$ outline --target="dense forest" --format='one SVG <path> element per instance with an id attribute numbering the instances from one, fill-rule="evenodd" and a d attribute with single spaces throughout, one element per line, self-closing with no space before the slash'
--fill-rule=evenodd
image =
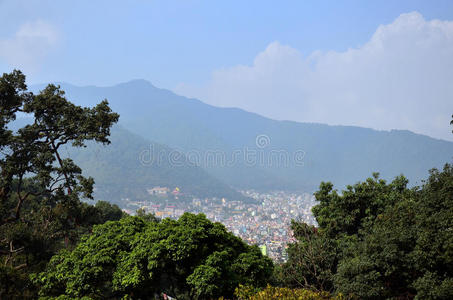
<path id="1" fill-rule="evenodd" d="M 222 224 L 209 221 L 204 215 L 185 214 L 177 220 L 158 219 L 139 210 L 136 216 L 125 215 L 116 205 L 101 201 L 91 205 L 80 200 L 92 198 L 94 178 L 82 176 L 82 170 L 72 159 L 62 157 L 61 150 L 64 146 L 85 147 L 87 143 L 110 144 L 110 128 L 118 121 L 119 115 L 113 112 L 105 99 L 93 108 L 80 107 L 69 101 L 59 86 L 49 85 L 37 94 L 28 91 L 23 74 L 19 70 L 0 76 L 0 299 L 158 299 L 166 295 L 180 299 L 338 299 L 453 299 L 453 165 L 447 163 L 442 170 L 432 169 L 429 176 L 420 186 L 412 187 L 403 175 L 390 182 L 380 179 L 378 173 L 339 192 L 330 182 L 322 182 L 315 194 L 318 204 L 312 209 L 318 226 L 312 226 L 294 219 L 291 226 L 296 241 L 288 246 L 288 261 L 282 264 L 275 264 L 256 247 L 248 245 L 228 231 Z M 23 113 L 34 120 L 18 130 L 12 130 L 10 124 Z"/>

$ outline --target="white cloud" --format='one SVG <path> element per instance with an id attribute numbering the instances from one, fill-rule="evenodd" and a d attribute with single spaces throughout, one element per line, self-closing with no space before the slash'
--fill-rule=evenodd
<path id="1" fill-rule="evenodd" d="M 178 93 L 201 99 L 213 105 L 238 107 L 273 118 L 333 124 L 355 125 L 380 129 L 407 129 L 436 137 L 453 140 L 449 124 L 453 110 L 453 21 L 426 20 L 417 12 L 400 15 L 393 23 L 379 26 L 369 41 L 363 46 L 343 52 L 315 52 L 305 57 L 297 50 L 276 42 L 272 43 L 262 52 L 258 54 L 250 67 L 241 65 L 215 71 L 208 84 L 201 86 L 180 85 L 174 90 Z"/>
<path id="2" fill-rule="evenodd" d="M 57 44 L 59 36 L 57 31 L 53 26 L 46 22 L 38 19 L 37 21 L 24 23 L 18 30 L 13 37 L 0 40 L 0 58 L 6 61 L 10 66 L 28 71 L 33 71 L 40 65 L 43 60 Z"/>

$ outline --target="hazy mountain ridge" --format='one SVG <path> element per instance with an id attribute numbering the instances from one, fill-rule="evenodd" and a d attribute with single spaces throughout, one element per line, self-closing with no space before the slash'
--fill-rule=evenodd
<path id="1" fill-rule="evenodd" d="M 94 177 L 97 183 L 96 197 L 100 199 L 119 201 L 124 198 L 141 199 L 147 199 L 147 189 L 159 186 L 172 188 L 179 187 L 182 193 L 200 197 L 224 197 L 238 199 L 246 199 L 242 195 L 209 174 L 201 168 L 190 163 L 186 157 L 181 153 L 164 145 L 149 141 L 128 131 L 120 126 L 114 126 L 111 132 L 111 144 L 107 146 L 91 143 L 84 149 L 71 149 L 69 153 L 71 158 L 83 169 L 85 174 Z"/>
<path id="2" fill-rule="evenodd" d="M 178 187 L 183 194 L 201 197 L 226 197 L 231 199 L 252 201 L 219 180 L 210 175 L 206 171 L 190 162 L 184 154 L 167 146 L 151 141 L 132 133 L 118 124 L 111 128 L 110 145 L 104 145 L 93 142 L 88 142 L 85 148 L 66 146 L 62 148 L 61 155 L 72 159 L 81 167 L 84 176 L 92 176 L 95 180 L 95 187 L 94 196 L 96 200 L 105 200 L 120 204 L 127 198 L 138 200 L 148 199 L 147 189 L 158 186 L 167 187 L 171 189 Z M 28 124 L 31 119 L 25 118 L 19 118 L 10 129 L 15 130 Z"/>
<path id="3" fill-rule="evenodd" d="M 273 120 L 235 108 L 220 108 L 205 104 L 198 100 L 179 96 L 167 90 L 157 88 L 145 80 L 135 80 L 110 87 L 78 87 L 66 84 L 61 84 L 70 99 L 80 105 L 92 105 L 107 97 L 113 110 L 121 114 L 120 124 L 135 133 L 149 139 L 189 154 L 195 153 L 198 157 L 197 162 L 213 175 L 226 183 L 238 188 L 311 190 L 318 186 L 321 181 L 331 181 L 339 188 L 346 184 L 357 181 L 376 172 L 380 172 L 384 178 L 389 179 L 401 174 L 406 175 L 413 183 L 417 183 L 428 175 L 428 170 L 451 161 L 453 156 L 453 143 L 428 137 L 403 130 L 382 131 L 352 126 L 332 126 L 320 124 Z M 298 151 L 304 153 L 302 162 L 296 165 L 291 162 L 270 165 L 265 157 L 264 162 L 247 163 L 243 154 L 248 149 L 268 157 L 272 151 L 284 151 L 291 160 Z M 223 164 L 209 164 L 206 157 L 212 152 L 221 153 L 229 163 Z M 260 136 L 266 136 L 268 143 L 263 148 L 257 147 L 256 138 Z M 234 151 L 242 154 L 232 160 Z"/>

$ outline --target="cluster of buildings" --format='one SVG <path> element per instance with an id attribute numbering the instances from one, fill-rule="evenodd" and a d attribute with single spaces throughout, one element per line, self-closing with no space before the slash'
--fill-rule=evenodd
<path id="1" fill-rule="evenodd" d="M 286 250 L 287 243 L 292 241 L 292 236 L 290 228 L 291 220 L 296 220 L 315 225 L 315 220 L 311 212 L 311 208 L 316 205 L 314 197 L 307 193 L 294 193 L 279 191 L 264 193 L 253 191 L 242 191 L 245 196 L 254 199 L 253 204 L 240 201 L 234 201 L 223 198 L 208 198 L 204 199 L 192 198 L 179 199 L 169 188 L 156 187 L 148 190 L 151 197 L 149 201 L 136 202 L 128 201 L 129 214 L 140 208 L 159 217 L 179 218 L 184 212 L 203 213 L 212 221 L 224 223 L 226 228 L 250 244 L 257 244 L 263 253 L 276 261 L 281 262 L 286 260 Z"/>

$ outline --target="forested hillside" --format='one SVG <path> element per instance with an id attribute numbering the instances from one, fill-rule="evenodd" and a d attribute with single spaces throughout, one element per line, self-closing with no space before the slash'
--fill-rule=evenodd
<path id="1" fill-rule="evenodd" d="M 412 184 L 420 184 L 420 180 L 428 175 L 427 170 L 433 167 L 441 167 L 452 159 L 453 143 L 436 139 L 406 131 L 378 131 L 359 127 L 326 125 L 273 120 L 235 108 L 221 108 L 210 106 L 196 99 L 190 99 L 176 95 L 168 90 L 159 89 L 144 80 L 137 80 L 109 87 L 78 87 L 68 84 L 62 84 L 68 95 L 81 105 L 92 105 L 98 99 L 108 98 L 113 109 L 121 114 L 120 124 L 132 132 L 151 140 L 189 154 L 196 154 L 196 162 L 208 172 L 225 183 L 237 188 L 310 190 L 314 190 L 322 180 L 329 180 L 341 186 L 358 181 L 374 172 L 380 172 L 382 178 L 389 180 L 401 174 L 405 174 Z M 252 151 L 255 157 L 246 156 L 247 151 Z M 212 160 L 212 154 L 217 155 L 217 162 Z M 257 141 L 265 143 L 257 146 Z M 35 85 L 34 90 L 42 87 Z"/>
<path id="2" fill-rule="evenodd" d="M 182 194 L 203 198 L 208 197 L 228 198 L 236 200 L 253 201 L 238 192 L 233 188 L 217 179 L 195 164 L 180 151 L 172 149 L 167 146 L 150 141 L 127 130 L 119 125 L 115 125 L 111 130 L 110 142 L 109 146 L 88 142 L 84 148 L 76 148 L 67 145 L 62 148 L 62 157 L 71 158 L 82 167 L 84 175 L 95 178 L 94 194 L 97 199 L 105 199 L 113 203 L 123 205 L 126 198 L 137 200 L 146 200 L 150 198 L 146 190 L 158 186 L 167 187 L 171 189 L 178 187 Z M 20 118 L 12 123 L 9 128 L 15 131 L 33 121 L 29 118 Z"/>
<path id="3" fill-rule="evenodd" d="M 184 154 L 168 147 L 145 139 L 119 126 L 112 127 L 110 139 L 112 144 L 105 146 L 87 142 L 87 148 L 82 149 L 74 148 L 69 148 L 65 154 L 72 158 L 84 170 L 84 174 L 91 176 L 96 180 L 94 195 L 99 199 L 105 199 L 120 204 L 122 203 L 121 199 L 130 198 L 138 200 L 144 200 L 150 198 L 146 190 L 158 186 L 168 187 L 172 190 L 178 187 L 182 193 L 197 197 L 224 197 L 237 200 L 250 200 L 219 180 L 210 175 L 206 171 L 192 163 Z"/>

